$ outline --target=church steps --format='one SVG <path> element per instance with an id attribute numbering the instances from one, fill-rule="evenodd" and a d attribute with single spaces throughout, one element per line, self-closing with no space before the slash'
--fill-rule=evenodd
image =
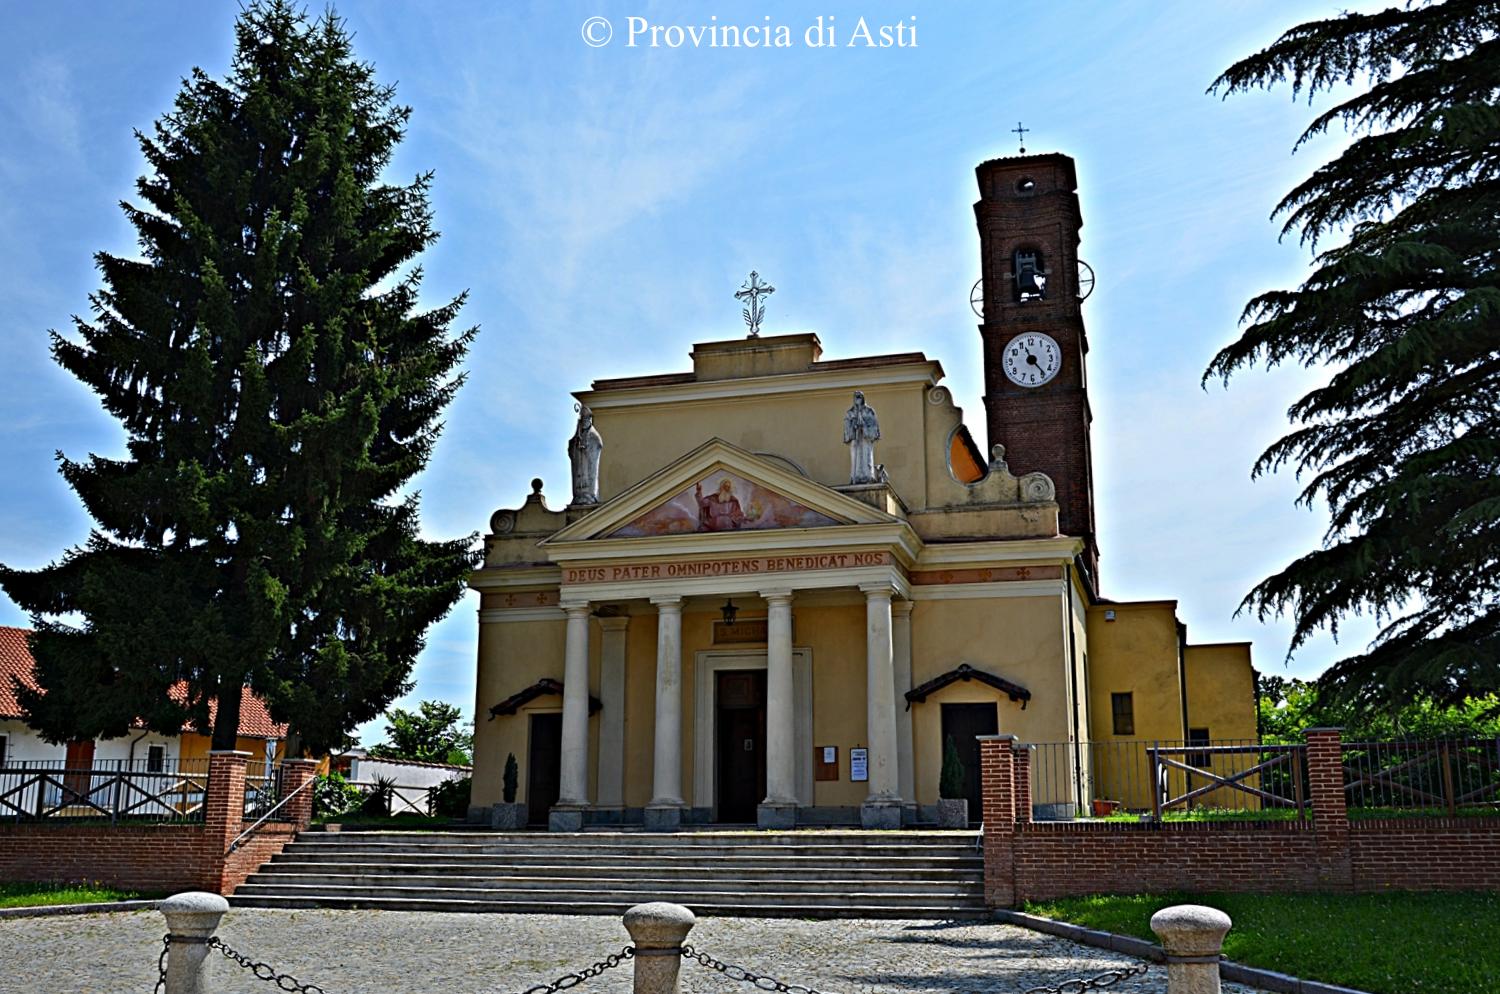
<path id="1" fill-rule="evenodd" d="M 709 833 L 680 835 L 633 833 L 313 833 L 305 833 L 250 877 L 233 895 L 234 904 L 258 907 L 349 907 L 455 911 L 617 913 L 646 900 L 674 900 L 707 915 L 794 915 L 808 917 L 945 917 L 983 913 L 983 863 L 972 833 Z"/>

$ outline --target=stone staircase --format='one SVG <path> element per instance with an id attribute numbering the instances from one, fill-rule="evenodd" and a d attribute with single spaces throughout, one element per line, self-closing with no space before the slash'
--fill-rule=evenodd
<path id="1" fill-rule="evenodd" d="M 984 916 L 982 858 L 974 832 L 911 831 L 868 833 L 832 830 L 785 833 L 717 832 L 662 834 L 639 832 L 532 833 L 448 832 L 305 832 L 239 887 L 231 899 L 235 906 L 278 908 L 350 908 L 428 911 L 617 914 L 638 903 L 657 899 L 683 904 L 707 916 L 786 916 L 816 918 L 955 918 Z"/>

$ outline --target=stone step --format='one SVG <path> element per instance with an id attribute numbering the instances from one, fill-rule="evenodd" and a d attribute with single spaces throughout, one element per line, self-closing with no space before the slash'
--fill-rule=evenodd
<path id="1" fill-rule="evenodd" d="M 298 887 L 387 892 L 431 889 L 504 892 L 526 890 L 566 891 L 576 896 L 579 891 L 607 894 L 626 891 L 649 894 L 667 892 L 704 894 L 724 892 L 738 894 L 761 889 L 762 882 L 703 875 L 694 878 L 658 877 L 647 874 L 585 878 L 556 876 L 463 876 L 412 874 L 398 877 L 356 873 L 314 873 L 258 872 L 250 876 L 246 886 L 277 891 Z M 819 893 L 927 895 L 943 897 L 983 896 L 983 882 L 981 877 L 974 879 L 929 880 L 925 881 L 893 880 L 831 881 L 827 880 L 777 881 L 771 889 L 784 894 L 815 894 Z"/>
<path id="2" fill-rule="evenodd" d="M 982 879 L 982 863 L 964 867 L 892 867 L 863 865 L 838 866 L 787 866 L 779 864 L 733 867 L 712 863 L 665 864 L 662 860 L 622 861 L 556 861 L 520 866 L 504 862 L 371 861 L 335 859 L 297 860 L 283 855 L 260 867 L 261 874 L 293 874 L 326 873 L 404 876 L 415 874 L 444 876 L 502 875 L 595 878 L 602 876 L 641 876 L 700 879 L 707 875 L 720 876 L 751 884 L 784 880 L 802 880 L 850 882 L 875 880 L 932 881 Z"/>
<path id="3" fill-rule="evenodd" d="M 621 844 L 645 847 L 680 847 L 692 845 L 757 845 L 818 844 L 903 846 L 922 845 L 976 846 L 980 833 L 973 831 L 858 831 L 816 830 L 786 832 L 764 831 L 714 831 L 669 833 L 638 831 L 588 831 L 576 833 L 556 833 L 541 831 L 505 832 L 473 831 L 424 831 L 354 831 L 342 832 L 308 831 L 299 834 L 298 841 L 346 841 L 356 839 L 405 842 L 420 839 L 442 842 L 518 842 L 533 847 L 574 845 Z"/>
<path id="4" fill-rule="evenodd" d="M 718 902 L 694 900 L 687 904 L 698 915 L 704 917 L 768 917 L 884 919 L 984 919 L 988 912 L 982 903 L 939 902 L 930 904 L 901 902 L 872 904 L 821 905 L 812 903 L 780 904 L 761 904 L 747 897 L 743 900 Z M 331 893 L 315 895 L 289 896 L 268 895 L 254 896 L 236 893 L 229 901 L 235 907 L 298 909 L 326 908 L 337 909 L 373 909 L 432 912 L 537 914 L 557 914 L 561 908 L 556 901 L 538 900 L 536 894 L 529 894 L 526 900 L 481 900 L 348 897 Z M 580 901 L 569 899 L 563 906 L 568 914 L 620 915 L 638 901 L 631 900 L 604 900 Z"/>
<path id="5" fill-rule="evenodd" d="M 979 849 L 962 846 L 929 846 L 751 845 L 695 846 L 681 849 L 668 847 L 646 848 L 608 844 L 535 847 L 520 843 L 459 843 L 410 840 L 345 842 L 339 843 L 311 842 L 300 839 L 287 847 L 288 851 L 372 854 L 386 852 L 437 854 L 530 855 L 560 854 L 599 856 L 608 855 L 654 859 L 667 856 L 700 859 L 713 859 L 730 856 L 832 858 L 843 857 L 867 860 L 889 858 L 982 858 Z"/>
<path id="6" fill-rule="evenodd" d="M 556 912 L 561 906 L 576 914 L 580 906 L 599 904 L 621 910 L 650 901 L 668 901 L 699 910 L 728 907 L 784 908 L 794 912 L 810 908 L 841 909 L 880 907 L 905 910 L 912 907 L 935 909 L 983 909 L 982 898 L 970 895 L 929 896 L 890 892 L 849 893 L 838 891 L 727 893 L 708 895 L 693 889 L 681 890 L 625 887 L 582 894 L 578 891 L 537 889 L 520 893 L 502 888 L 492 890 L 424 887 L 301 886 L 279 882 L 276 886 L 244 884 L 234 894 L 236 905 L 256 900 L 314 900 L 326 908 L 331 900 L 361 906 L 393 906 L 395 901 L 412 910 L 432 903 L 504 905 L 522 903 Z"/>
<path id="7" fill-rule="evenodd" d="M 395 848 L 384 850 L 319 850 L 293 845 L 273 858 L 273 862 L 439 863 L 457 865 L 494 866 L 527 866 L 554 865 L 561 860 L 581 866 L 698 866 L 711 865 L 725 869 L 848 869 L 877 867 L 890 871 L 933 869 L 963 870 L 983 867 L 982 857 L 974 855 L 933 857 L 894 856 L 874 857 L 861 856 L 777 855 L 747 854 L 743 851 L 706 857 L 698 855 L 648 855 L 609 853 L 460 853 Z"/>

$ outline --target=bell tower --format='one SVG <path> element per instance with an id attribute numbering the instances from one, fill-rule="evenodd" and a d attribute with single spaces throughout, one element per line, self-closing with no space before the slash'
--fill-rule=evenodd
<path id="1" fill-rule="evenodd" d="M 1090 439 L 1091 420 L 1085 363 L 1088 348 L 1081 310 L 1080 267 L 1077 253 L 1081 224 L 1074 160 L 1059 153 L 992 159 L 976 167 L 980 196 L 974 207 L 980 239 L 985 397 L 989 444 L 1003 444 L 1012 473 L 1045 472 L 1056 484 L 1061 532 L 1085 539 L 1082 561 L 1091 587 L 1098 592 L 1098 549 L 1096 543 Z"/>

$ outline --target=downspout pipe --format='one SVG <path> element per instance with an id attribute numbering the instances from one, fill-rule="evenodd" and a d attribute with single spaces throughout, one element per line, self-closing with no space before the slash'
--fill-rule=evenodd
<path id="1" fill-rule="evenodd" d="M 1065 576 L 1068 642 L 1069 648 L 1071 699 L 1071 722 L 1073 734 L 1073 762 L 1076 795 L 1080 811 L 1087 808 L 1081 770 L 1081 746 L 1079 718 L 1078 662 L 1074 608 L 1073 577 L 1073 564 L 1065 564 Z"/>

